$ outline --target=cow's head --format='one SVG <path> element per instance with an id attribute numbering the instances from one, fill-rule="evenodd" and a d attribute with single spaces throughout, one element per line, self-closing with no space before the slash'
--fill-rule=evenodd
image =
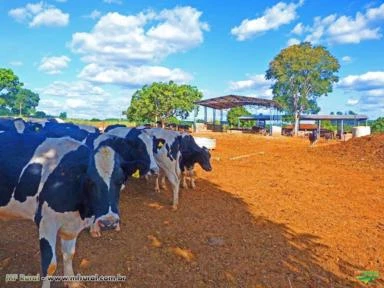
<path id="1" fill-rule="evenodd" d="M 210 162 L 211 155 L 209 151 L 206 147 L 202 147 L 204 148 L 201 148 L 200 152 L 196 154 L 197 160 L 197 161 L 202 168 L 206 171 L 211 171 L 212 169 Z"/>
<path id="2" fill-rule="evenodd" d="M 111 146 L 101 144 L 94 152 L 87 172 L 86 191 L 86 204 L 89 211 L 89 215 L 94 216 L 94 221 L 91 227 L 91 232 L 92 236 L 97 237 L 101 235 L 100 231 L 104 229 L 111 229 L 120 230 L 119 201 L 121 187 L 124 183 L 128 174 L 137 169 L 148 170 L 148 167 L 142 161 L 125 161 Z"/>
<path id="3" fill-rule="evenodd" d="M 202 148 L 197 145 L 194 139 L 191 135 L 184 135 L 182 138 L 181 145 L 182 155 L 186 158 L 188 163 L 185 164 L 189 165 L 187 164 L 197 163 L 206 171 L 211 171 L 212 169 L 210 162 L 210 160 L 211 156 L 209 151 L 206 147 L 202 147 Z"/>
<path id="4" fill-rule="evenodd" d="M 141 163 L 140 167 L 138 167 L 141 176 L 159 173 L 159 168 L 154 158 L 153 153 L 153 146 L 154 144 L 152 138 L 146 132 L 141 129 L 131 128 L 127 134 L 123 138 L 119 138 L 115 140 L 117 151 L 122 155 L 125 160 L 132 161 L 139 161 L 138 164 Z M 130 172 L 129 175 L 133 175 Z"/>
<path id="5" fill-rule="evenodd" d="M 153 174 L 158 175 L 159 173 L 159 168 L 156 161 L 154 157 L 154 153 L 158 150 L 157 149 L 161 148 L 165 141 L 162 139 L 156 139 L 156 138 L 149 135 L 145 129 L 141 129 L 139 134 L 138 137 L 144 144 L 146 148 L 147 153 L 149 157 L 150 165 L 150 174 Z"/>

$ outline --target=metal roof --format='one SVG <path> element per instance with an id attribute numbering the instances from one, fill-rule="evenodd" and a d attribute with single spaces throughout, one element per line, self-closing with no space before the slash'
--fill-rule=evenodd
<path id="1" fill-rule="evenodd" d="M 194 103 L 196 104 L 207 107 L 220 110 L 225 109 L 241 106 L 249 105 L 253 105 L 280 109 L 280 105 L 275 101 L 266 99 L 246 96 L 232 95 L 223 96 L 204 100 L 202 100 Z"/>
<path id="2" fill-rule="evenodd" d="M 275 120 L 281 120 L 282 118 L 282 116 L 280 115 L 269 115 L 261 114 L 257 115 L 256 114 L 252 115 L 242 116 L 238 117 L 239 120 L 262 120 L 266 121 Z"/>
<path id="3" fill-rule="evenodd" d="M 369 118 L 365 115 L 322 115 L 314 114 L 312 115 L 302 115 L 300 116 L 300 120 L 360 120 L 366 120 Z"/>

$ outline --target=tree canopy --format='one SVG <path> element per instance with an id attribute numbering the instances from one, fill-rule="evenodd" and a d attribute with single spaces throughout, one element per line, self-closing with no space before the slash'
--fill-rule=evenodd
<path id="1" fill-rule="evenodd" d="M 228 111 L 227 118 L 229 125 L 233 127 L 236 126 L 236 127 L 240 124 L 241 127 L 251 127 L 253 126 L 255 121 L 241 121 L 239 124 L 239 119 L 237 119 L 241 116 L 244 116 L 251 115 L 251 114 L 245 107 L 241 106 L 237 107 L 232 108 Z"/>
<path id="2" fill-rule="evenodd" d="M 15 96 L 14 101 L 11 105 L 11 110 L 13 114 L 30 115 L 34 114 L 36 112 L 36 108 L 38 105 L 40 98 L 38 94 L 31 91 L 31 90 L 23 88 L 21 88 L 16 92 Z"/>
<path id="3" fill-rule="evenodd" d="M 184 120 L 196 106 L 194 103 L 202 98 L 202 94 L 196 87 L 184 84 L 179 85 L 171 81 L 169 83 L 155 82 L 150 85 L 146 85 L 140 89 L 136 91 L 132 97 L 131 103 L 126 112 L 122 112 L 127 115 L 128 120 L 142 123 L 145 122 L 150 122 L 159 121 L 163 124 L 174 117 L 180 117 Z"/>
<path id="4" fill-rule="evenodd" d="M 269 68 L 266 72 L 266 79 L 275 80 L 272 86 L 274 98 L 288 113 L 294 115 L 295 123 L 295 134 L 297 134 L 298 128 L 298 121 L 301 114 L 305 112 L 316 113 L 320 110 L 317 104 L 317 98 L 328 93 L 332 92 L 332 85 L 338 81 L 338 77 L 334 74 L 338 72 L 340 66 L 337 59 L 331 55 L 329 51 L 323 46 L 312 46 L 308 41 L 300 44 L 291 46 L 282 50 L 269 64 Z"/>
<path id="5" fill-rule="evenodd" d="M 371 125 L 372 131 L 372 132 L 377 133 L 384 133 L 384 117 L 380 117 L 378 118 L 374 121 L 373 121 Z"/>
<path id="6" fill-rule="evenodd" d="M 35 109 L 38 105 L 40 99 L 38 94 L 28 89 L 23 88 L 23 84 L 11 69 L 0 68 L 0 115 L 13 115 L 17 114 L 30 115 L 35 113 Z"/>

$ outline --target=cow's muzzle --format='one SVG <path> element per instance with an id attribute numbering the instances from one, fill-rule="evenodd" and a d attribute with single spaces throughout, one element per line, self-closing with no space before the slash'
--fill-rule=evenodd
<path id="1" fill-rule="evenodd" d="M 101 217 L 96 220 L 94 224 L 91 225 L 91 229 L 90 230 L 91 236 L 96 237 L 100 237 L 101 235 L 101 231 L 107 230 L 111 230 L 120 231 L 120 220 L 118 216 L 116 215 L 112 215 L 108 214 L 106 215 Z"/>
<path id="2" fill-rule="evenodd" d="M 117 228 L 118 226 L 119 228 L 119 220 L 111 219 L 103 219 L 98 221 L 98 224 L 102 230 L 112 230 Z"/>

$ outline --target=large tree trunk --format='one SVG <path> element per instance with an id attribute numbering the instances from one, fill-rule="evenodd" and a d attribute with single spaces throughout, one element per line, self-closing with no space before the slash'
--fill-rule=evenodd
<path id="1" fill-rule="evenodd" d="M 293 131 L 293 135 L 296 136 L 298 135 L 299 127 L 299 122 L 300 114 L 297 110 L 294 115 L 295 119 L 294 118 L 295 122 Z"/>

